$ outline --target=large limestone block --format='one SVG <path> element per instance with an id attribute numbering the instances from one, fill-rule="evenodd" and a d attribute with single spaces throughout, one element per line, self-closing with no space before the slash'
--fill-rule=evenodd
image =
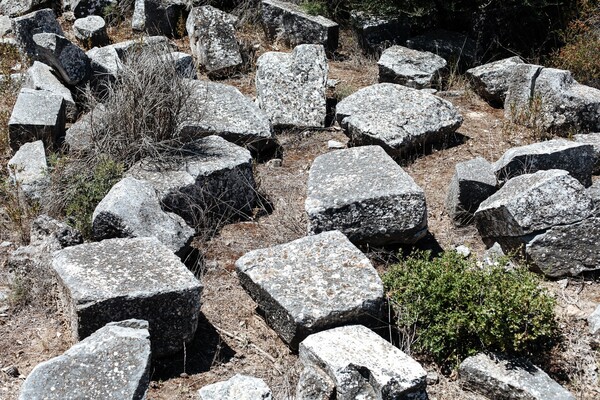
<path id="1" fill-rule="evenodd" d="M 168 37 L 182 37 L 185 33 L 185 22 L 188 15 L 188 8 L 191 3 L 185 0 L 135 0 L 133 17 L 132 22 L 132 29 L 142 31 L 152 35 L 164 35 Z"/>
<path id="2" fill-rule="evenodd" d="M 411 49 L 401 46 L 392 46 L 383 52 L 378 62 L 379 74 L 379 82 L 387 82 L 400 84 L 408 87 L 419 89 L 433 87 L 441 88 L 442 84 L 442 76 L 447 64 L 446 60 L 433 53 L 420 51 Z"/>
<path id="3" fill-rule="evenodd" d="M 202 285 L 172 252 L 155 238 L 119 238 L 69 247 L 53 254 L 51 265 L 58 279 L 62 300 L 70 319 L 73 336 L 80 341 L 107 323 L 132 318 L 148 320 L 151 335 L 153 356 L 162 356 L 176 352 L 193 339 L 198 323 Z"/>
<path id="4" fill-rule="evenodd" d="M 600 132 L 595 133 L 583 134 L 576 134 L 573 138 L 575 142 L 584 144 L 588 144 L 592 145 L 595 157 L 595 162 L 593 172 L 595 174 L 600 174 Z"/>
<path id="5" fill-rule="evenodd" d="M 321 127 L 325 126 L 326 110 L 326 88 L 328 69 L 327 60 L 324 49 L 321 45 L 312 45 L 306 44 L 297 46 L 291 53 L 268 52 L 260 56 L 257 62 L 256 85 L 258 106 L 265 111 L 270 118 L 273 125 L 280 126 L 311 127 Z"/>
<path id="6" fill-rule="evenodd" d="M 105 20 L 101 16 L 93 15 L 76 19 L 73 25 L 73 32 L 75 36 L 81 44 L 88 48 L 95 46 L 103 46 L 109 43 L 109 39 L 107 33 Z"/>
<path id="7" fill-rule="evenodd" d="M 8 123 L 10 144 L 13 149 L 17 150 L 21 144 L 38 140 L 43 140 L 46 146 L 56 145 L 64 134 L 65 130 L 65 109 L 63 97 L 52 92 L 44 90 L 36 90 L 23 88 L 19 93 Z"/>
<path id="8" fill-rule="evenodd" d="M 40 199 L 44 188 L 48 182 L 47 163 L 43 141 L 37 141 L 23 144 L 12 158 L 8 161 L 7 167 L 12 183 L 16 185 L 27 197 L 34 199 Z"/>
<path id="9" fill-rule="evenodd" d="M 308 215 L 310 232 L 317 233 L 332 230 L 338 230 L 345 234 L 353 243 L 380 245 L 392 243 L 415 243 L 427 233 L 427 210 L 424 192 L 405 171 L 390 158 L 380 146 L 365 146 L 356 148 L 334 151 L 320 156 L 314 160 L 309 173 L 307 198 L 305 202 L 305 209 Z"/>
<path id="10" fill-rule="evenodd" d="M 267 36 L 270 40 L 282 40 L 288 45 L 293 47 L 302 44 L 321 44 L 328 52 L 332 53 L 338 48 L 339 28 L 338 24 L 333 21 L 321 16 L 315 16 L 309 15 L 302 10 L 300 6 L 287 2 L 275 0 L 262 0 L 262 21 L 265 32 Z"/>
<path id="11" fill-rule="evenodd" d="M 70 90 L 62 84 L 60 80 L 56 76 L 53 69 L 49 66 L 43 63 L 36 61 L 33 64 L 27 71 L 23 87 L 25 87 L 37 90 L 46 90 L 56 94 L 62 96 L 65 104 L 65 113 L 67 120 L 74 121 L 77 115 L 77 107 L 73 98 Z"/>
<path id="12" fill-rule="evenodd" d="M 252 159 L 249 151 L 217 136 L 208 136 L 188 145 L 186 155 L 181 158 L 164 162 L 144 160 L 134 166 L 127 172 L 128 176 L 147 181 L 154 187 L 165 210 L 175 213 L 183 218 L 189 226 L 199 227 L 209 225 L 211 220 L 221 221 L 233 218 L 248 217 L 251 213 L 257 198 L 257 193 L 253 174 Z"/>
<path id="13" fill-rule="evenodd" d="M 453 132 L 461 126 L 463 119 L 456 108 L 449 102 L 431 94 L 418 90 L 391 83 L 381 83 L 363 88 L 342 100 L 336 107 L 336 119 L 344 129 L 346 134 L 354 145 L 366 145 L 375 144 L 381 146 L 392 155 L 399 155 L 407 150 L 419 145 L 440 140 L 447 134 Z"/>
<path id="14" fill-rule="evenodd" d="M 75 85 L 86 82 L 90 78 L 91 70 L 90 59 L 82 49 L 64 37 L 53 33 L 40 33 L 33 36 L 33 40 L 36 46 L 37 58 L 56 69 L 65 84 L 70 85 Z"/>
<path id="15" fill-rule="evenodd" d="M 299 359 L 304 368 L 297 390 L 296 400 L 323 399 L 335 398 L 339 400 L 380 399 L 426 400 L 426 372 L 419 363 L 370 330 L 361 325 L 354 325 L 327 330 L 310 336 L 300 344 Z M 324 385 L 305 386 L 312 381 L 303 379 L 306 374 L 323 377 L 320 383 L 327 383 Z M 336 388 L 328 393 L 326 388 Z"/>
<path id="16" fill-rule="evenodd" d="M 12 24 L 14 33 L 20 50 L 29 57 L 36 57 L 36 45 L 33 39 L 33 35 L 40 33 L 52 33 L 63 36 L 63 32 L 59 24 L 53 11 L 49 8 L 33 12 L 24 16 L 13 19 Z"/>
<path id="17" fill-rule="evenodd" d="M 115 184 L 108 193 L 100 202 L 95 209 L 92 218 L 92 232 L 95 239 L 100 240 L 119 237 L 154 237 L 175 253 L 185 253 L 187 246 L 194 235 L 194 229 L 186 225 L 183 219 L 176 214 L 164 212 L 161 208 L 159 199 L 153 187 L 150 183 L 127 177 Z"/>
<path id="18" fill-rule="evenodd" d="M 269 325 L 293 348 L 297 348 L 299 342 L 313 333 L 345 324 L 368 323 L 380 319 L 384 296 L 383 285 L 376 271 L 363 253 L 359 250 L 339 231 L 332 231 L 299 239 L 289 243 L 247 253 L 235 263 L 240 282 L 264 314 Z"/>
<path id="19" fill-rule="evenodd" d="M 272 393 L 270 389 L 262 379 L 257 378 L 250 376 L 237 374 L 227 381 L 219 382 L 205 386 L 198 391 L 198 400 L 272 400 Z"/>
<path id="20" fill-rule="evenodd" d="M 520 57 L 516 56 L 505 59 L 496 61 L 467 70 L 466 75 L 469 79 L 472 87 L 480 96 L 493 106 L 502 107 L 504 102 L 510 81 L 517 65 L 525 63 Z"/>
<path id="21" fill-rule="evenodd" d="M 521 400 L 575 400 L 574 396 L 552 379 L 538 367 L 525 360 L 518 359 L 512 360 L 489 356 L 482 353 L 475 356 L 469 357 L 462 362 L 459 369 L 461 387 L 485 396 L 490 399 Z"/>
<path id="22" fill-rule="evenodd" d="M 521 175 L 510 180 L 497 192 L 486 200 L 482 202 L 475 214 L 475 220 L 480 234 L 485 238 L 498 238 L 498 242 L 502 245 L 501 238 L 516 238 L 535 233 L 559 225 L 566 225 L 581 221 L 592 215 L 594 208 L 592 200 L 582 185 L 565 171 L 561 170 L 545 170 L 530 174 Z"/>
<path id="23" fill-rule="evenodd" d="M 235 35 L 235 29 L 236 17 L 211 6 L 193 7 L 187 19 L 186 25 L 192 53 L 197 59 L 199 63 L 207 70 L 209 74 L 218 75 L 226 75 L 233 71 L 242 64 L 242 59 L 238 42 Z"/>
<path id="24" fill-rule="evenodd" d="M 350 20 L 354 33 L 363 52 L 370 54 L 380 54 L 387 46 L 404 44 L 410 32 L 410 21 L 405 16 L 396 14 L 383 16 L 379 15 L 374 15 L 368 12 L 352 10 L 350 13 Z"/>
<path id="25" fill-rule="evenodd" d="M 49 6 L 50 0 L 0 0 L 0 14 L 5 16 L 12 17 L 16 17 L 25 14 L 29 13 L 44 6 Z"/>
<path id="26" fill-rule="evenodd" d="M 560 169 L 567 171 L 572 176 L 578 180 L 586 187 L 590 186 L 592 182 L 591 177 L 596 161 L 593 145 L 575 142 L 564 139 L 556 139 L 508 149 L 499 160 L 494 163 L 494 172 L 500 184 L 516 176 L 523 174 L 530 174 L 541 170 Z"/>
<path id="27" fill-rule="evenodd" d="M 99 399 L 141 400 L 145 398 L 150 376 L 150 338 L 147 321 L 127 320 L 106 325 L 59 356 L 37 365 L 28 376 L 21 389 L 19 400 L 52 400 Z"/>

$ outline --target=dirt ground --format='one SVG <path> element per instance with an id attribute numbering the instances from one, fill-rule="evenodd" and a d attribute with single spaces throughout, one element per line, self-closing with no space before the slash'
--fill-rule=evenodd
<path id="1" fill-rule="evenodd" d="M 227 225 L 209 241 L 196 241 L 204 255 L 202 313 L 196 338 L 181 354 L 154 364 L 148 400 L 193 399 L 201 386 L 230 378 L 238 372 L 263 378 L 273 391 L 275 399 L 292 399 L 300 370 L 297 358 L 256 313 L 255 304 L 240 286 L 234 271 L 234 261 L 248 251 L 287 242 L 306 235 L 307 221 L 303 210 L 309 168 L 315 157 L 328 151 L 327 141 L 331 139 L 346 142 L 346 138 L 337 126 L 320 131 L 287 131 L 277 133 L 284 152 L 281 167 L 269 162 L 256 165 L 255 172 L 260 191 L 274 207 L 270 215 L 258 209 L 254 220 Z M 534 139 L 530 131 L 504 123 L 502 110 L 491 108 L 468 89 L 464 81 L 457 77 L 451 90 L 440 95 L 457 106 L 464 118 L 461 128 L 443 144 L 427 149 L 400 163 L 426 192 L 430 240 L 446 250 L 464 244 L 471 248 L 475 257 L 481 255 L 485 248 L 474 227 L 455 228 L 444 208 L 446 193 L 456 163 L 480 156 L 494 162 L 509 147 L 529 143 Z M 10 231 L 8 217 L 0 214 L 0 281 L 0 399 L 16 399 L 23 380 L 35 365 L 62 353 L 72 344 L 66 320 L 54 303 L 32 302 L 24 307 L 17 300 L 26 289 L 11 283 L 6 261 L 8 253 L 18 245 L 19 235 Z M 573 278 L 544 283 L 557 299 L 557 313 L 565 339 L 553 352 L 551 362 L 544 366 L 553 377 L 565 385 L 580 399 L 600 399 L 598 378 L 599 354 L 592 349 L 585 319 L 600 301 L 600 283 L 592 278 Z M 340 97 L 377 81 L 377 69 L 374 61 L 361 56 L 349 32 L 343 32 L 339 54 L 331 61 L 329 78 L 338 80 L 336 92 Z M 455 373 L 444 377 L 434 365 L 423 363 L 427 370 L 439 373 L 439 382 L 428 386 L 431 400 L 456 399 L 478 400 L 483 397 L 460 390 Z M 248 29 L 242 33 L 245 43 L 256 50 L 253 57 L 267 50 L 287 51 L 284 46 L 267 44 L 255 30 Z M 394 257 L 394 249 L 364 249 L 380 272 Z M 250 96 L 254 95 L 252 71 L 226 81 Z M 129 37 L 119 30 L 119 39 Z M 184 40 L 179 45 L 188 46 Z"/>

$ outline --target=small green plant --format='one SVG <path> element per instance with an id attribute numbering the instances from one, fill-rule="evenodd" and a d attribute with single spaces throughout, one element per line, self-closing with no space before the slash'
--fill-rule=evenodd
<path id="1" fill-rule="evenodd" d="M 326 1 L 318 0 L 309 0 L 307 1 L 303 1 L 300 6 L 307 14 L 312 15 L 319 15 L 324 16 L 328 15 L 328 9 Z"/>
<path id="2" fill-rule="evenodd" d="M 383 277 L 389 298 L 397 314 L 396 322 L 404 344 L 404 350 L 431 356 L 437 362 L 445 366 L 455 366 L 466 357 L 481 351 L 494 351 L 508 354 L 523 355 L 547 348 L 555 336 L 557 329 L 553 311 L 554 301 L 539 285 L 539 277 L 522 267 L 506 269 L 507 260 L 499 260 L 498 265 L 479 268 L 473 260 L 464 258 L 455 252 L 445 252 L 439 257 L 431 259 L 429 252 L 419 252 L 404 261 L 391 267 Z"/>

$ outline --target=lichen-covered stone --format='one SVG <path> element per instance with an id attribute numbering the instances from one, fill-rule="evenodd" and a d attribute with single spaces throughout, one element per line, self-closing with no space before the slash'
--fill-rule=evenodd
<path id="1" fill-rule="evenodd" d="M 19 400 L 37 400 L 100 399 L 141 400 L 145 398 L 150 376 L 150 338 L 147 321 L 129 320 L 106 325 L 72 347 L 63 354 L 37 365 L 28 376 L 21 389 Z"/>
<path id="2" fill-rule="evenodd" d="M 415 243 L 427 233 L 427 210 L 424 192 L 405 171 L 390 158 L 380 146 L 365 146 L 356 148 L 334 151 L 317 157 L 312 164 L 309 174 L 307 198 L 305 202 L 305 209 L 308 215 L 310 232 L 317 233 L 332 230 L 338 230 L 345 234 L 353 243 L 380 245 L 394 243 Z"/>
<path id="3" fill-rule="evenodd" d="M 185 0 L 135 0 L 132 27 L 135 30 L 140 30 L 152 35 L 164 35 L 168 37 L 182 37 L 185 33 L 185 21 L 188 15 L 188 8 L 189 3 Z"/>
<path id="4" fill-rule="evenodd" d="M 401 15 L 388 15 L 384 16 L 371 14 L 367 12 L 352 10 L 350 14 L 351 25 L 360 46 L 363 51 L 368 54 L 378 54 L 387 47 L 391 45 L 399 45 L 404 44 L 410 32 L 410 23 L 408 19 Z"/>
<path id="5" fill-rule="evenodd" d="M 339 400 L 372 399 L 382 399 L 423 400 L 427 398 L 426 389 L 426 372 L 419 363 L 370 330 L 361 325 L 353 325 L 328 330 L 311 335 L 300 344 L 299 359 L 305 370 L 314 370 L 321 375 L 327 375 L 335 385 L 335 398 Z M 297 400 L 321 399 L 328 398 L 326 392 L 322 392 L 315 386 L 312 391 L 304 386 L 307 381 L 301 379 L 297 389 Z M 310 392 L 311 396 L 303 395 Z"/>
<path id="6" fill-rule="evenodd" d="M 274 126 L 317 127 L 325 126 L 326 111 L 326 89 L 328 66 L 324 48 L 320 45 L 298 45 L 291 53 L 267 52 L 260 56 L 257 62 L 256 83 L 258 106 L 268 114 Z"/>
<path id="7" fill-rule="evenodd" d="M 23 87 L 25 87 L 37 90 L 47 90 L 63 97 L 65 108 L 65 116 L 68 121 L 74 121 L 77 115 L 77 107 L 73 98 L 70 90 L 61 83 L 54 73 L 53 69 L 47 65 L 35 60 L 33 64 L 27 71 Z"/>
<path id="8" fill-rule="evenodd" d="M 510 81 L 515 70 L 515 66 L 524 63 L 520 57 L 515 56 L 505 59 L 496 61 L 467 70 L 466 75 L 469 79 L 472 87 L 482 98 L 495 107 L 502 107 L 504 102 Z"/>
<path id="9" fill-rule="evenodd" d="M 105 108 L 100 102 L 90 111 L 73 124 L 67 130 L 65 134 L 65 141 L 71 151 L 82 151 L 88 149 L 92 144 L 94 138 L 98 139 L 102 137 L 106 134 L 106 121 L 105 123 L 106 113 Z"/>
<path id="10" fill-rule="evenodd" d="M 592 172 L 595 174 L 600 174 L 600 132 L 595 133 L 583 134 L 577 134 L 572 137 L 576 143 L 588 144 L 592 145 L 595 157 L 595 161 L 594 168 Z"/>
<path id="11" fill-rule="evenodd" d="M 198 391 L 198 400 L 272 400 L 272 393 L 270 389 L 262 379 L 257 378 L 250 376 L 237 374 L 228 380 L 205 386 Z"/>
<path id="12" fill-rule="evenodd" d="M 392 46 L 385 50 L 382 54 L 378 62 L 379 72 L 379 82 L 387 82 L 399 84 L 417 89 L 432 87 L 441 87 L 443 74 L 447 64 L 446 60 L 432 53 L 419 51 L 400 46 Z"/>
<path id="13" fill-rule="evenodd" d="M 456 108 L 449 102 L 431 94 L 418 90 L 391 83 L 381 83 L 361 89 L 339 102 L 336 108 L 336 119 L 344 129 L 346 134 L 354 145 L 366 145 L 375 144 L 381 146 L 392 155 L 399 155 L 418 145 L 437 141 L 443 138 L 446 134 L 454 132 L 462 123 L 463 119 Z"/>
<path id="14" fill-rule="evenodd" d="M 331 231 L 299 239 L 289 243 L 247 253 L 236 262 L 238 276 L 243 287 L 257 303 L 258 307 L 264 314 L 269 325 L 293 348 L 297 348 L 299 342 L 312 333 L 342 325 L 357 323 L 373 323 L 381 318 L 384 296 L 383 285 L 376 271 L 363 253 L 359 250 L 339 231 Z"/>
<path id="15" fill-rule="evenodd" d="M 12 24 L 14 32 L 20 51 L 30 57 L 36 57 L 36 45 L 33 39 L 33 35 L 41 33 L 52 33 L 63 36 L 63 32 L 59 24 L 53 11 L 49 8 L 33 12 L 24 16 L 13 19 Z"/>
<path id="16" fill-rule="evenodd" d="M 32 199 L 40 199 L 43 189 L 48 182 L 47 167 L 47 163 L 43 141 L 37 141 L 23 144 L 15 154 L 9 161 L 7 167 L 11 180 L 26 196 Z"/>
<path id="17" fill-rule="evenodd" d="M 100 16 L 93 15 L 76 19 L 73 25 L 73 31 L 76 38 L 87 47 L 102 46 L 106 45 L 109 41 L 106 29 L 106 21 Z"/>
<path id="18" fill-rule="evenodd" d="M 45 5 L 48 6 L 50 2 L 49 0 L 0 0 L 0 14 L 10 17 L 16 17 L 28 13 L 32 12 L 34 9 L 38 9 Z"/>
<path id="19" fill-rule="evenodd" d="M 193 339 L 198 323 L 202 285 L 173 252 L 153 238 L 108 239 L 97 243 L 88 243 L 63 249 L 53 255 L 51 265 L 57 277 L 65 310 L 70 319 L 73 337 L 80 340 L 87 337 L 107 323 L 134 318 L 149 321 L 153 356 L 162 356 L 176 352 Z"/>
<path id="20" fill-rule="evenodd" d="M 56 69 L 63 81 L 68 85 L 75 85 L 83 83 L 89 79 L 91 72 L 90 60 L 84 51 L 64 37 L 53 33 L 40 33 L 33 36 L 33 40 L 36 46 L 36 50 L 37 58 Z"/>

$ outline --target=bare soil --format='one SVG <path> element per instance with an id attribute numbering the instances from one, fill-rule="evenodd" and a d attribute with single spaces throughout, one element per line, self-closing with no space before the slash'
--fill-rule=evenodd
<path id="1" fill-rule="evenodd" d="M 275 399 L 289 399 L 293 397 L 300 370 L 297 358 L 256 312 L 255 304 L 240 286 L 234 271 L 234 262 L 247 251 L 287 242 L 306 235 L 304 204 L 308 171 L 315 157 L 328 151 L 326 142 L 331 139 L 346 142 L 346 138 L 337 126 L 319 131 L 287 131 L 277 133 L 283 149 L 282 165 L 278 167 L 269 162 L 256 165 L 255 172 L 260 191 L 274 208 L 270 214 L 265 212 L 266 207 L 259 207 L 253 220 L 227 225 L 214 238 L 195 241 L 206 257 L 202 273 L 204 288 L 201 320 L 195 340 L 181 354 L 154 364 L 148 399 L 194 399 L 197 390 L 204 385 L 227 379 L 239 372 L 263 378 L 273 390 Z M 400 163 L 425 191 L 428 207 L 428 222 L 432 241 L 445 250 L 463 244 L 471 248 L 476 258 L 486 249 L 474 227 L 455 228 L 444 208 L 446 193 L 456 163 L 480 156 L 493 161 L 510 147 L 529 143 L 535 139 L 533 132 L 504 123 L 502 110 L 491 108 L 470 91 L 460 77 L 455 77 L 454 88 L 440 95 L 458 107 L 464 118 L 462 127 L 444 143 L 421 151 Z M 19 370 L 14 376 L 0 370 L 0 399 L 16 399 L 23 380 L 35 365 L 63 353 L 72 343 L 66 320 L 54 302 L 32 298 L 26 304 L 27 289 L 12 281 L 6 262 L 9 252 L 17 246 L 20 237 L 6 215 L 0 219 L 0 241 L 11 241 L 10 245 L 0 245 L 0 369 L 13 366 Z M 579 400 L 600 398 L 598 378 L 599 354 L 593 350 L 585 319 L 600 301 L 600 283 L 592 278 L 574 278 L 543 283 L 556 296 L 558 317 L 565 339 L 554 351 L 545 367 L 552 376 L 571 390 Z M 362 87 L 377 82 L 377 69 L 374 61 L 363 57 L 351 35 L 343 31 L 340 53 L 330 62 L 330 79 L 339 80 L 332 95 L 343 97 Z M 483 397 L 460 390 L 455 373 L 445 377 L 436 366 L 418 358 L 429 371 L 438 371 L 439 382 L 428 387 L 430 399 L 458 399 L 477 400 Z M 264 51 L 275 50 L 288 51 L 283 45 L 266 43 L 259 31 L 245 27 L 242 40 L 254 51 L 251 61 Z M 384 271 L 395 255 L 395 249 L 364 249 L 379 271 Z M 249 96 L 254 96 L 253 73 L 249 72 L 225 81 Z M 119 41 L 132 37 L 122 28 L 118 32 Z M 177 43 L 187 47 L 185 40 Z"/>

